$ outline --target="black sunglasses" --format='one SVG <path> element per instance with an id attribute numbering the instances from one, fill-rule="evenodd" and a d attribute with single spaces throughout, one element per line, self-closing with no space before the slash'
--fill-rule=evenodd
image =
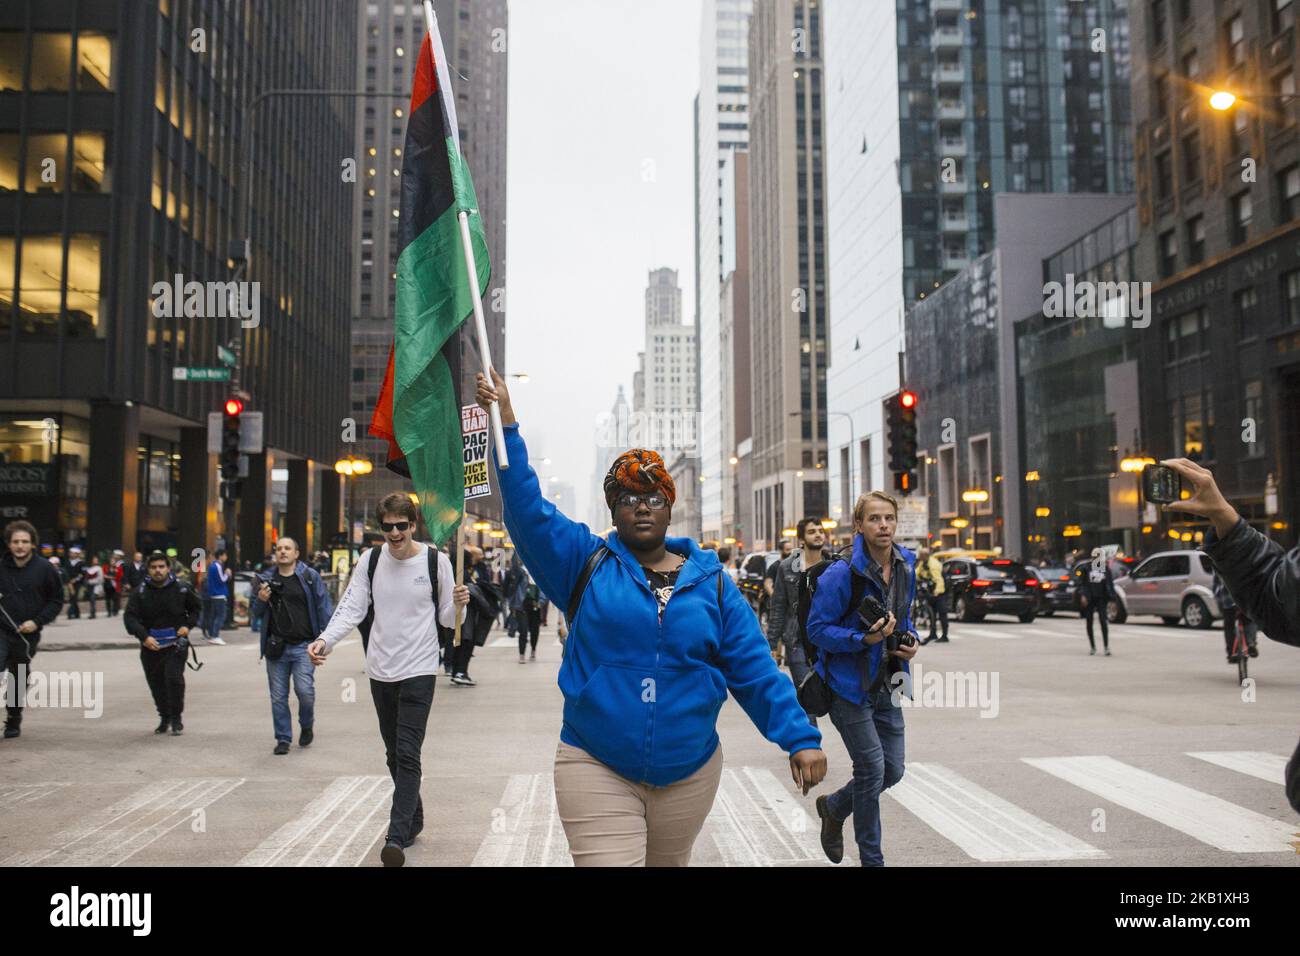
<path id="1" fill-rule="evenodd" d="M 387 522 L 380 521 L 380 526 L 385 533 L 393 531 L 404 532 L 412 525 L 409 521 Z"/>

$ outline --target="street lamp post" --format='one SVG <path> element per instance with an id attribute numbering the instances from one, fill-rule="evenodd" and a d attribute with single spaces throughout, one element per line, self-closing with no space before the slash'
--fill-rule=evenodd
<path id="1" fill-rule="evenodd" d="M 348 502 L 346 518 L 346 540 L 350 553 L 353 545 L 353 520 L 355 512 L 355 479 L 373 472 L 373 465 L 368 459 L 358 458 L 350 454 L 347 458 L 338 460 L 335 464 L 335 471 L 348 481 Z"/>
<path id="2" fill-rule="evenodd" d="M 984 489 L 975 488 L 963 491 L 962 496 L 963 502 L 971 503 L 971 519 L 977 531 L 978 527 L 976 504 L 989 501 L 989 492 Z M 993 530 L 990 533 L 990 545 L 992 545 L 993 537 Z M 977 539 L 972 536 L 972 541 L 977 543 Z"/>

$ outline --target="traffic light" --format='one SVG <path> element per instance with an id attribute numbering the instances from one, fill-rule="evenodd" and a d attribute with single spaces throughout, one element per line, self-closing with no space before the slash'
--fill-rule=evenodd
<path id="1" fill-rule="evenodd" d="M 229 482 L 239 477 L 241 415 L 243 408 L 243 403 L 240 399 L 231 397 L 224 402 L 222 426 L 220 460 L 220 475 L 223 480 Z"/>
<path id="2" fill-rule="evenodd" d="M 915 489 L 918 480 L 915 472 L 918 466 L 917 447 L 917 395 L 913 392 L 905 388 L 885 401 L 885 411 L 889 468 L 894 474 L 894 489 L 904 495 L 908 495 Z"/>

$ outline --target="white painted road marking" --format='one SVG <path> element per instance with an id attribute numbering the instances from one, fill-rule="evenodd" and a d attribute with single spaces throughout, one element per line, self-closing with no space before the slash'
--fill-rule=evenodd
<path id="1" fill-rule="evenodd" d="M 572 866 L 572 861 L 556 808 L 552 772 L 532 774 L 514 774 L 509 778 L 498 807 L 493 808 L 489 831 L 471 863 L 473 867 L 495 866 Z"/>
<path id="2" fill-rule="evenodd" d="M 1285 767 L 1287 758 L 1267 752 L 1251 751 L 1229 751 L 1227 752 L 1187 752 L 1188 756 L 1279 785 L 1285 785 Z"/>
<path id="3" fill-rule="evenodd" d="M 958 846 L 972 859 L 983 862 L 1010 862 L 1097 859 L 1105 858 L 1106 854 L 1019 807 L 1010 803 L 942 765 L 909 763 L 902 780 L 885 792 L 938 833 Z"/>
<path id="4" fill-rule="evenodd" d="M 191 818 L 194 810 L 205 808 L 243 783 L 245 778 L 194 778 L 156 781 L 106 808 L 90 813 L 83 823 L 55 836 L 47 847 L 18 853 L 0 862 L 0 866 L 28 866 L 41 864 L 67 866 L 117 866 Z"/>
<path id="5" fill-rule="evenodd" d="M 1156 775 L 1107 756 L 1076 756 L 1049 758 L 1021 758 L 1024 762 L 1136 813 L 1184 833 L 1200 841 L 1229 852 L 1294 852 L 1290 844 L 1294 827 L 1240 806 Z"/>
<path id="6" fill-rule="evenodd" d="M 24 803 L 39 801 L 53 794 L 61 788 L 70 786 L 70 783 L 35 783 L 37 784 L 0 786 L 0 808 L 6 808 L 18 806 Z"/>
<path id="7" fill-rule="evenodd" d="M 387 813 L 393 790 L 391 778 L 384 776 L 342 776 L 334 779 L 323 792 L 295 817 L 262 842 L 239 862 L 238 866 L 319 866 L 358 865 L 364 860 L 377 838 L 387 832 Z M 372 823 L 377 814 L 382 823 Z"/>

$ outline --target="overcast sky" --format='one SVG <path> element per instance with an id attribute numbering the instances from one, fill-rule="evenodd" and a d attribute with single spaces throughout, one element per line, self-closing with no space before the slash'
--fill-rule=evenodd
<path id="1" fill-rule="evenodd" d="M 700 0 L 511 0 L 509 15 L 507 368 L 530 375 L 530 383 L 512 385 L 513 402 L 537 470 L 572 483 L 576 493 L 575 519 L 587 520 L 594 456 L 593 426 L 597 415 L 610 409 L 622 384 L 630 404 L 637 352 L 643 348 L 644 294 L 649 269 L 665 266 L 679 270 L 684 322 L 694 322 L 694 191 L 693 102 L 697 89 Z M 549 469 L 539 464 L 543 455 L 553 458 Z"/>

